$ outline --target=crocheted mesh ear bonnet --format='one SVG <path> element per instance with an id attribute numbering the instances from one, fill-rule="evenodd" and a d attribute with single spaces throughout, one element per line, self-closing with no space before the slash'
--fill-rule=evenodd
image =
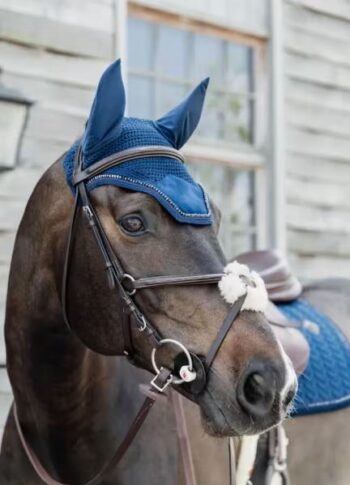
<path id="1" fill-rule="evenodd" d="M 72 181 L 74 157 L 80 143 L 82 148 L 84 168 L 106 157 L 127 149 L 145 146 L 164 146 L 180 149 L 190 137 L 198 124 L 202 110 L 209 79 L 202 81 L 184 101 L 160 119 L 156 121 L 124 117 L 125 103 L 125 95 L 119 60 L 106 69 L 100 80 L 83 137 L 70 148 L 63 162 L 67 181 L 74 192 Z M 202 225 L 212 224 L 212 218 L 207 197 L 202 187 L 195 182 L 182 162 L 166 156 L 155 156 L 128 161 L 107 170 L 91 179 L 86 185 L 89 191 L 103 185 L 114 185 L 127 189 L 146 193 L 155 198 L 178 222 Z"/>

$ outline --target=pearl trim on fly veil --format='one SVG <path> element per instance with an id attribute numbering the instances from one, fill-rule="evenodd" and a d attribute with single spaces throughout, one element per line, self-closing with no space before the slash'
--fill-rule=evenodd
<path id="1" fill-rule="evenodd" d="M 247 293 L 247 296 L 242 307 L 242 310 L 247 310 L 264 312 L 268 303 L 268 296 L 264 281 L 257 272 L 251 271 L 247 266 L 234 261 L 226 266 L 224 270 L 224 275 L 218 284 L 220 292 L 225 301 L 233 305 L 238 299 L 240 297 Z"/>

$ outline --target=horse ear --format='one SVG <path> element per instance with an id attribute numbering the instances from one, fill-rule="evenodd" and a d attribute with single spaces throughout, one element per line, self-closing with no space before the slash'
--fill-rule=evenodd
<path id="1" fill-rule="evenodd" d="M 209 78 L 207 78 L 201 82 L 183 102 L 155 122 L 156 126 L 161 132 L 176 149 L 181 148 L 189 139 L 199 123 L 203 107 L 206 92 L 209 82 Z"/>
<path id="2" fill-rule="evenodd" d="M 82 141 L 82 149 L 85 156 L 96 150 L 101 142 L 105 142 L 109 138 L 118 136 L 120 131 L 120 125 L 124 116 L 125 106 L 125 92 L 121 74 L 121 63 L 118 59 L 105 70 L 99 82 Z"/>

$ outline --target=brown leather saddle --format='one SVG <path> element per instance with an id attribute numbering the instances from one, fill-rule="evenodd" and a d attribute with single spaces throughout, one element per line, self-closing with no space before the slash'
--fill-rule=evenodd
<path id="1" fill-rule="evenodd" d="M 285 317 L 274 303 L 291 302 L 298 298 L 301 294 L 303 289 L 301 283 L 292 273 L 287 260 L 276 251 L 272 250 L 245 252 L 235 259 L 240 263 L 248 265 L 250 269 L 257 271 L 264 280 L 269 296 L 269 304 L 265 313 L 277 338 L 278 338 L 287 354 L 291 360 L 297 373 L 300 374 L 304 371 L 308 363 L 310 352 L 309 344 L 299 329 L 301 322 L 292 322 Z"/>

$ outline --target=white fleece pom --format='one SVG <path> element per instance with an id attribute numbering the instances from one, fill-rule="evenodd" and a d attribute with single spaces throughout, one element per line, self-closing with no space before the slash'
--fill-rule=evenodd
<path id="1" fill-rule="evenodd" d="M 224 270 L 224 275 L 218 284 L 222 296 L 229 304 L 234 304 L 240 296 L 242 296 L 247 292 L 247 295 L 241 310 L 261 311 L 262 313 L 266 308 L 268 301 L 268 296 L 264 282 L 258 273 L 254 271 L 250 271 L 247 266 L 234 261 L 226 266 Z"/>

